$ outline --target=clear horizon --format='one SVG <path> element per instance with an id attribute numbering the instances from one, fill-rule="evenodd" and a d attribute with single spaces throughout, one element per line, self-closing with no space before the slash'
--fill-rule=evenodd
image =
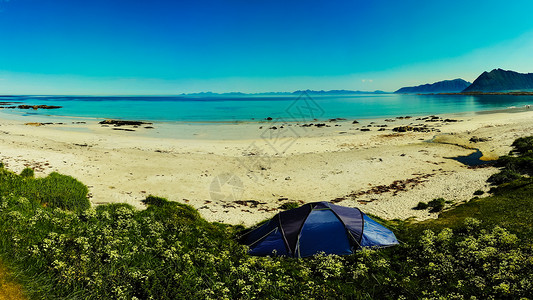
<path id="1" fill-rule="evenodd" d="M 203 92 L 225 93 L 230 92 L 256 93 L 271 92 L 291 92 L 297 90 L 351 90 L 392 92 L 402 87 L 460 78 L 471 82 L 484 71 L 500 68 L 525 73 L 533 72 L 533 21 L 529 16 L 533 3 L 523 0 L 503 4 L 498 1 L 486 1 L 481 5 L 475 1 L 451 1 L 444 3 L 431 3 L 424 1 L 375 1 L 371 3 L 359 1 L 279 1 L 169 1 L 157 0 L 149 2 L 119 0 L 78 2 L 59 0 L 45 2 L 33 0 L 0 0 L 0 94 L 53 95 L 174 95 Z"/>

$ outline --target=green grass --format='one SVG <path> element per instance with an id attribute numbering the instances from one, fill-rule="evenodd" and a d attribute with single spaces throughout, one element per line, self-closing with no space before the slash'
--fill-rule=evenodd
<path id="1" fill-rule="evenodd" d="M 47 206 L 71 210 L 80 211 L 90 208 L 90 202 L 87 198 L 88 190 L 84 184 L 69 176 L 59 174 L 55 172 L 43 178 L 33 178 L 33 169 L 25 168 L 19 176 L 10 171 L 0 167 L 0 196 L 17 195 L 39 203 L 43 206 Z"/>
<path id="2" fill-rule="evenodd" d="M 280 208 L 284 210 L 288 210 L 292 209 L 297 208 L 301 205 L 300 203 L 295 201 L 290 201 L 292 202 L 288 202 L 281 205 Z"/>
<path id="3" fill-rule="evenodd" d="M 533 185 L 527 169 L 516 169 L 519 179 L 494 187 L 492 196 L 473 200 L 441 213 L 438 219 L 417 223 L 399 220 L 387 221 L 374 218 L 392 228 L 403 243 L 399 246 L 377 251 L 364 250 L 348 256 L 316 256 L 304 259 L 294 259 L 279 257 L 251 257 L 246 254 L 247 248 L 237 243 L 236 238 L 243 227 L 206 222 L 192 207 L 154 196 L 147 197 L 143 202 L 149 207 L 141 212 L 126 204 L 111 204 L 91 208 L 86 198 L 87 188 L 74 178 L 54 173 L 44 178 L 25 177 L 0 168 L 0 257 L 23 286 L 30 299 L 308 299 L 445 299 L 449 298 L 506 299 L 533 298 L 533 282 L 532 206 Z M 521 140 L 519 149 L 509 155 L 519 160 L 528 155 L 528 140 Z M 435 199 L 431 205 L 436 208 L 445 204 L 444 199 Z M 503 163 L 502 172 L 514 167 L 512 163 Z"/>
<path id="4" fill-rule="evenodd" d="M 429 213 L 436 213 L 442 211 L 444 208 L 446 203 L 447 203 L 445 199 L 441 198 L 437 198 L 427 202 L 429 203 L 423 202 L 419 202 L 416 207 L 412 209 L 419 210 L 429 209 Z"/>
<path id="5" fill-rule="evenodd" d="M 20 175 L 21 177 L 32 178 L 34 177 L 34 170 L 28 167 L 24 169 L 23 170 Z"/>
<path id="6" fill-rule="evenodd" d="M 411 224 L 407 228 L 419 231 L 427 229 L 440 230 L 447 228 L 457 229 L 461 227 L 465 219 L 472 217 L 482 221 L 485 226 L 501 226 L 506 228 L 519 235 L 521 238 L 531 240 L 533 237 L 533 180 L 529 179 L 521 179 L 506 184 L 495 190 L 495 194 L 489 197 L 473 199 L 464 204 L 458 206 L 451 210 L 446 211 L 440 214 L 438 219 Z"/>

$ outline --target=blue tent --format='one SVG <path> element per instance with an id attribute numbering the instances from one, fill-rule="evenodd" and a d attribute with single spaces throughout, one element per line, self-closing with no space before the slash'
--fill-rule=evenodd
<path id="1" fill-rule="evenodd" d="M 241 238 L 241 242 L 250 247 L 249 254 L 261 256 L 274 255 L 296 257 L 306 257 L 322 252 L 327 254 L 348 255 L 363 247 L 386 247 L 399 244 L 393 232 L 371 219 L 357 208 L 344 207 L 325 202 L 315 202 L 306 204 L 298 208 L 279 213 L 263 225 L 247 233 Z"/>

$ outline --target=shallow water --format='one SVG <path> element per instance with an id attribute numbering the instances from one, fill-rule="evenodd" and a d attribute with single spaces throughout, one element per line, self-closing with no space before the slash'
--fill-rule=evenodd
<path id="1" fill-rule="evenodd" d="M 533 104 L 533 96 L 484 95 L 480 96 L 452 95 L 408 95 L 386 94 L 381 95 L 313 96 L 303 95 L 263 96 L 217 96 L 201 97 L 197 96 L 139 97 L 37 96 L 0 96 L 0 102 L 16 101 L 32 105 L 53 105 L 64 106 L 60 109 L 48 110 L 43 109 L 35 110 L 3 109 L 3 112 L 31 117 L 52 115 L 97 118 L 112 118 L 137 120 L 203 122 L 254 121 L 263 120 L 268 117 L 279 118 L 288 121 L 306 122 L 315 119 L 344 118 L 348 119 L 389 117 L 410 115 L 415 116 L 450 113 L 472 112 L 503 109 L 513 106 L 522 107 L 527 104 Z"/>
<path id="2" fill-rule="evenodd" d="M 450 159 L 453 159 L 464 164 L 468 166 L 479 166 L 494 163 L 493 161 L 485 161 L 480 159 L 483 155 L 481 151 L 477 150 L 469 155 L 465 156 L 450 157 Z"/>

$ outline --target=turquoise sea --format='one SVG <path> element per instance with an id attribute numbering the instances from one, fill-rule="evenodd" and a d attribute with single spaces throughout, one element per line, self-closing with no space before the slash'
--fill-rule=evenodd
<path id="1" fill-rule="evenodd" d="M 533 105 L 533 96 L 491 95 L 470 96 L 460 95 L 408 95 L 386 94 L 342 95 L 316 95 L 301 94 L 297 95 L 264 96 L 248 95 L 228 96 L 224 95 L 208 96 L 125 96 L 121 97 L 77 96 L 0 96 L 0 102 L 21 102 L 16 104 L 43 105 L 53 105 L 62 106 L 61 109 L 48 110 L 42 109 L 37 110 L 3 109 L 1 112 L 21 116 L 34 116 L 39 119 L 50 117 L 65 116 L 88 118 L 114 118 L 118 119 L 175 122 L 206 122 L 259 121 L 269 117 L 286 121 L 306 121 L 314 119 L 344 118 L 349 119 L 361 119 L 400 116 L 412 116 L 497 110 L 512 107 L 522 107 L 526 105 Z"/>

